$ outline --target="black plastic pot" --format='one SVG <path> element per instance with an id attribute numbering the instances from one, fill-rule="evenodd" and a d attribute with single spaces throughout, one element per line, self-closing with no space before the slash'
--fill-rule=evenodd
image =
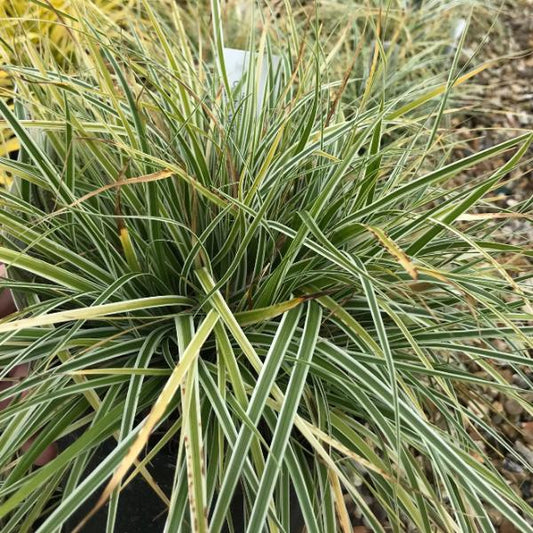
<path id="1" fill-rule="evenodd" d="M 158 533 L 163 532 L 166 517 L 165 506 L 140 475 L 121 491 L 114 533 Z M 175 450 L 162 449 L 154 458 L 149 467 L 150 473 L 158 484 L 167 495 L 171 493 L 176 458 Z M 245 533 L 244 513 L 245 509 L 244 500 L 241 490 L 237 490 L 230 509 L 235 533 Z M 95 504 L 101 491 L 97 491 L 91 498 L 84 503 L 65 525 L 64 533 L 68 533 L 74 529 L 81 519 L 85 517 Z M 102 533 L 106 531 L 107 511 L 106 505 L 91 519 L 83 529 L 83 533 Z M 115 440 L 109 440 L 99 449 L 88 466 L 88 472 L 99 464 L 113 449 L 116 444 Z M 302 533 L 305 524 L 299 506 L 294 505 L 292 509 L 290 533 Z M 296 503 L 297 499 L 295 494 L 291 494 L 291 501 Z M 229 533 L 229 529 L 225 528 L 223 533 Z"/>

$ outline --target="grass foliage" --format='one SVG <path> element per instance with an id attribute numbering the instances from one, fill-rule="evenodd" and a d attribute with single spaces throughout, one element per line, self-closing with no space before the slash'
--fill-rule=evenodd
<path id="1" fill-rule="evenodd" d="M 211 26 L 193 34 L 178 7 L 162 16 L 143 2 L 144 28 L 132 28 L 119 39 L 107 37 L 89 15 L 77 21 L 72 44 L 80 50 L 80 67 L 73 75 L 36 52 L 6 68 L 16 89 L 0 102 L 4 123 L 20 141 L 18 159 L 0 158 L 0 166 L 15 179 L 12 189 L 0 191 L 1 260 L 8 265 L 9 278 L 0 284 L 14 290 L 21 311 L 0 323 L 1 378 L 21 362 L 31 363 L 31 377 L 0 392 L 0 399 L 15 398 L 0 414 L 0 518 L 3 533 L 24 531 L 55 532 L 94 493 L 108 509 L 108 531 L 113 532 L 121 489 L 135 476 L 143 476 L 168 507 L 165 531 L 219 531 L 233 520 L 228 507 L 237 488 L 242 489 L 248 531 L 289 531 L 291 505 L 301 507 L 308 533 L 350 531 L 346 500 L 352 500 L 374 531 L 405 531 L 408 523 L 418 531 L 494 531 L 487 512 L 494 507 L 524 532 L 533 511 L 506 483 L 486 453 L 493 445 L 530 469 L 486 417 L 487 390 L 498 390 L 531 411 L 523 390 L 508 384 L 500 372 L 509 367 L 529 380 L 528 276 L 513 259 L 532 256 L 526 249 L 497 242 L 493 235 L 508 216 L 527 216 L 528 204 L 501 211 L 485 200 L 518 164 L 533 138 L 530 132 L 457 161 L 440 127 L 452 89 L 477 72 L 473 65 L 463 65 L 441 45 L 430 54 L 398 46 L 384 38 L 404 12 L 393 1 L 387 10 L 368 9 L 355 69 L 340 69 L 334 55 L 350 48 L 356 25 L 340 38 L 336 53 L 323 50 L 318 17 L 302 23 L 286 2 L 280 23 L 255 13 L 261 22 L 248 36 L 251 74 L 231 96 L 222 51 L 228 40 L 217 0 L 210 5 Z M 150 459 L 170 441 L 176 444 L 173 492 L 165 494 L 150 475 Z M 451 187 L 451 179 L 491 158 L 506 158 L 500 169 Z M 54 461 L 36 470 L 31 463 L 51 442 L 71 436 Z M 117 445 L 92 472 L 84 469 L 100 444 L 111 439 Z M 432 59 L 449 67 L 441 78 L 414 72 Z M 387 525 L 362 498 L 361 487 L 368 487 L 387 517 Z M 256 81 L 264 63 L 269 71 L 265 97 L 258 108 Z M 21 455 L 20 446 L 36 434 L 32 447 Z M 279 69 L 268 68 L 273 54 L 280 56 Z M 469 371 L 474 361 L 483 374 Z"/>

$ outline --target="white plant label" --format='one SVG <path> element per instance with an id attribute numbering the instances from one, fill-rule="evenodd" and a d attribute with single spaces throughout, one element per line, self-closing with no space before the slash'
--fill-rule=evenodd
<path id="1" fill-rule="evenodd" d="M 224 48 L 223 51 L 227 77 L 232 91 L 235 89 L 247 72 L 249 65 L 249 52 L 237 49 Z M 267 83 L 267 79 L 270 65 L 275 72 L 279 65 L 280 60 L 279 56 L 272 56 L 272 65 L 268 64 L 269 59 L 265 56 L 262 61 L 260 74 L 257 86 L 257 106 L 258 112 L 262 107 Z M 240 97 L 245 97 L 244 90 L 243 90 Z M 234 92 L 233 96 L 238 98 Z"/>

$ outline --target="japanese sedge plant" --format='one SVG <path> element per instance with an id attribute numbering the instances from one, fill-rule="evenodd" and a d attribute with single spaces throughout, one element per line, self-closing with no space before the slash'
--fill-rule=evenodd
<path id="1" fill-rule="evenodd" d="M 14 399 L 0 414 L 0 519 L 3 532 L 57 532 L 92 494 L 99 495 L 95 509 L 108 503 L 108 531 L 114 530 L 121 490 L 135 477 L 143 476 L 167 507 L 166 531 L 220 531 L 234 520 L 228 509 L 238 486 L 242 489 L 246 531 L 289 531 L 290 506 L 300 506 L 309 533 L 350 531 L 347 503 L 351 499 L 373 531 L 493 531 L 488 510 L 495 508 L 523 531 L 529 530 L 533 512 L 499 474 L 480 442 L 487 437 L 529 469 L 479 407 L 491 401 L 485 390 L 496 390 L 531 411 L 523 390 L 509 384 L 500 372 L 509 366 L 524 377 L 531 366 L 527 274 L 514 259 L 532 257 L 523 247 L 499 242 L 493 235 L 506 218 L 527 216 L 527 203 L 504 211 L 485 200 L 519 163 L 533 138 L 529 132 L 458 161 L 438 133 L 444 98 L 472 74 L 453 70 L 442 85 L 414 87 L 389 99 L 386 83 L 376 92 L 371 68 L 362 91 L 346 101 L 341 97 L 351 79 L 331 81 L 318 40 L 308 42 L 296 31 L 284 42 L 265 29 L 257 42 L 250 37 L 250 73 L 232 95 L 223 56 L 224 38 L 218 3 L 212 2 L 212 42 L 188 38 L 177 15 L 171 28 L 145 5 L 151 26 L 126 41 L 109 40 L 86 18 L 75 38 L 86 53 L 80 73 L 69 76 L 44 64 L 9 67 L 18 90 L 0 103 L 1 115 L 22 144 L 18 160 L 0 160 L 16 181 L 12 189 L 0 191 L 2 236 L 0 256 L 10 275 L 0 285 L 14 290 L 20 311 L 0 323 L 0 380 L 23 361 L 31 365 L 30 377 L 1 392 L 0 399 Z M 177 446 L 172 493 L 164 493 L 150 474 L 150 460 L 171 440 Z M 500 169 L 452 187 L 449 180 L 491 158 L 505 159 Z M 36 469 L 31 463 L 51 443 L 69 434 L 73 441 L 46 465 Z M 86 467 L 100 443 L 114 440 L 116 448 L 91 472 Z M 259 107 L 256 81 L 264 64 L 268 72 L 265 95 Z M 372 493 L 387 521 L 363 499 L 362 486 Z M 32 435 L 36 437 L 26 454 L 20 448 Z M 473 361 L 486 377 L 470 371 Z"/>

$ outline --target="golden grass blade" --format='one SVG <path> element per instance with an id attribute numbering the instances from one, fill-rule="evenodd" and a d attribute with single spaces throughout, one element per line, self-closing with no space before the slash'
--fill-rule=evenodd
<path id="1" fill-rule="evenodd" d="M 391 238 L 386 235 L 384 231 L 376 227 L 366 226 L 367 228 L 386 249 L 393 256 L 397 259 L 400 264 L 414 280 L 418 280 L 418 273 L 417 269 L 407 255 Z"/>
<path id="2" fill-rule="evenodd" d="M 460 216 L 455 220 L 462 221 L 475 221 L 482 220 L 501 219 L 505 219 L 524 218 L 529 220 L 533 220 L 533 216 L 525 213 L 499 213 L 476 213 L 470 214 L 466 213 Z"/>
<path id="3" fill-rule="evenodd" d="M 70 204 L 53 213 L 54 216 L 74 207 L 76 207 L 87 200 L 104 192 L 111 189 L 119 189 L 124 186 L 133 184 L 146 183 L 168 178 L 174 174 L 174 171 L 167 169 L 159 171 L 146 175 L 137 177 L 118 180 L 112 183 L 107 184 L 97 189 L 86 194 Z"/>
<path id="4" fill-rule="evenodd" d="M 338 476 L 330 469 L 328 473 L 334 494 L 335 506 L 337 512 L 340 530 L 344 533 L 351 533 L 352 529 L 351 526 L 351 522 L 344 498 L 344 496 Z"/>
<path id="5" fill-rule="evenodd" d="M 241 326 L 249 325 L 258 323 L 273 319 L 283 314 L 293 308 L 298 306 L 308 298 L 306 297 L 298 297 L 264 308 L 260 308 L 249 311 L 243 311 L 235 313 L 235 317 Z"/>
<path id="6" fill-rule="evenodd" d="M 152 308 L 171 306 L 186 306 L 191 303 L 187 298 L 179 296 L 168 295 L 163 296 L 143 298 L 76 309 L 57 312 L 23 319 L 13 320 L 0 324 L 0 333 L 20 330 L 27 328 L 46 326 L 76 320 L 87 320 L 103 318 L 114 314 Z"/>

